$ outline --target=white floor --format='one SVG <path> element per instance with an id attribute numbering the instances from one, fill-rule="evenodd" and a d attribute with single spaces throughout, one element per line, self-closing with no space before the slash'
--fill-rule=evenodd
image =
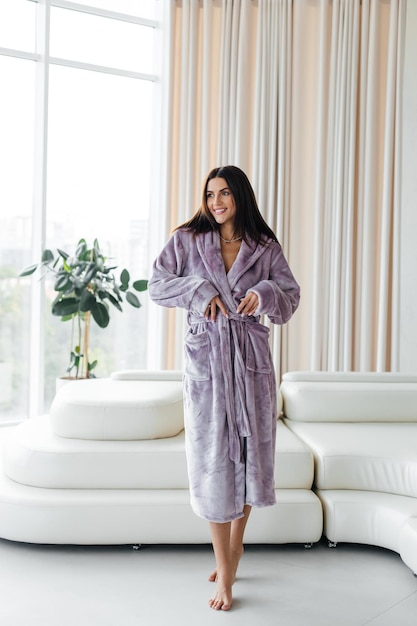
<path id="1" fill-rule="evenodd" d="M 217 624 L 248 626 L 415 626 L 417 622 L 417 580 L 396 553 L 373 547 L 342 544 L 331 550 L 324 541 L 308 551 L 301 546 L 248 546 L 240 567 L 238 580 L 234 588 L 234 606 L 229 613 L 212 611 L 207 605 L 213 585 L 206 580 L 214 564 L 210 546 L 146 546 L 135 552 L 130 546 L 107 547 L 45 546 L 16 543 L 0 540 L 0 625 L 5 626 L 202 626 Z"/>

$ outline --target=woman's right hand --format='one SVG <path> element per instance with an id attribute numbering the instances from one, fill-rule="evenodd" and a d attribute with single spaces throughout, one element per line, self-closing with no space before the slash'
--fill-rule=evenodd
<path id="1" fill-rule="evenodd" d="M 222 301 L 219 296 L 215 296 L 210 302 L 205 312 L 205 318 L 209 321 L 216 322 L 217 310 L 218 308 L 222 314 L 227 318 L 228 314 L 226 307 Z"/>

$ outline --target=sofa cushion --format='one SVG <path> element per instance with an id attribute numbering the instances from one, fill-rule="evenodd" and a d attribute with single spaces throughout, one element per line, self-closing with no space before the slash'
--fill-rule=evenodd
<path id="1" fill-rule="evenodd" d="M 336 489 L 375 491 L 417 497 L 417 424 L 402 423 L 396 424 L 382 423 L 378 424 L 374 423 L 307 423 L 285 420 L 288 427 L 303 440 L 313 452 L 315 461 L 315 484 L 319 490 Z"/>
<path id="2" fill-rule="evenodd" d="M 54 431 L 61 437 L 99 440 L 123 440 L 165 438 L 177 435 L 183 428 L 183 393 L 181 380 L 137 380 L 121 380 L 108 378 L 104 379 L 81 380 L 69 382 L 60 389 L 53 400 L 50 412 Z"/>
<path id="3" fill-rule="evenodd" d="M 122 370 L 111 373 L 111 379 L 116 380 L 171 380 L 182 381 L 183 373 L 179 370 L 134 370 L 131 369 L 127 370 Z"/>
<path id="4" fill-rule="evenodd" d="M 35 487 L 93 489 L 188 489 L 188 482 L 183 431 L 175 437 L 162 439 L 135 441 L 98 441 L 62 438 L 54 434 L 49 416 L 40 416 L 26 421 L 14 428 L 3 451 L 4 470 L 8 477 L 19 483 Z M 298 489 L 310 489 L 313 481 L 313 455 L 305 444 L 279 420 L 277 431 L 275 478 L 277 488 Z"/>
<path id="5" fill-rule="evenodd" d="M 399 552 L 401 532 L 408 518 L 417 515 L 417 500 L 412 497 L 400 496 L 386 493 L 350 490 L 328 490 L 317 492 L 323 506 L 324 520 L 324 535 L 333 542 L 348 542 L 375 545 Z M 395 618 L 390 620 L 385 624 L 401 624 L 401 619 L 397 620 Z"/>
<path id="6" fill-rule="evenodd" d="M 311 489 L 314 478 L 314 465 L 313 454 L 306 444 L 301 441 L 280 419 L 277 424 L 275 466 L 275 484 L 276 488 L 282 488 L 295 489 L 299 488 L 306 489 Z"/>
<path id="7" fill-rule="evenodd" d="M 283 399 L 283 411 L 285 416 L 292 420 L 308 422 L 417 422 L 417 375 L 409 375 L 396 373 L 324 372 L 292 372 L 284 374 L 280 389 Z"/>
<path id="8" fill-rule="evenodd" d="M 13 430 L 3 450 L 4 471 L 8 477 L 19 483 L 32 486 L 53 488 L 144 489 L 188 489 L 188 480 L 184 447 L 184 431 L 173 437 L 146 440 L 128 441 L 88 440 L 63 438 L 55 434 L 49 416 L 39 416 L 23 422 Z"/>
<path id="9" fill-rule="evenodd" d="M 399 552 L 402 559 L 417 577 L 417 516 L 411 516 L 404 524 L 401 529 L 399 539 Z"/>

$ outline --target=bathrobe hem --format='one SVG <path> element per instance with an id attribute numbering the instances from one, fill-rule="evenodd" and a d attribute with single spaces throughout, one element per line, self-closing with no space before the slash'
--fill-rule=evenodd
<path id="1" fill-rule="evenodd" d="M 227 519 L 223 519 L 215 518 L 211 516 L 207 516 L 200 513 L 192 506 L 193 511 L 199 518 L 209 522 L 216 523 L 227 523 L 232 522 L 245 516 L 243 512 L 241 512 L 227 517 Z M 247 505 L 256 508 L 263 508 L 276 505 L 276 500 L 274 499 L 273 501 L 269 502 L 258 503 L 254 502 L 245 502 L 245 506 Z"/>

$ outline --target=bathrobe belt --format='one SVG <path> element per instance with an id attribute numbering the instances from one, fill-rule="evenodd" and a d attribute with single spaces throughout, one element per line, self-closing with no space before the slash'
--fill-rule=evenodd
<path id="1" fill-rule="evenodd" d="M 242 347 L 247 352 L 248 344 L 248 325 L 258 323 L 259 318 L 245 317 L 229 312 L 228 319 L 218 312 L 216 322 L 219 326 L 221 361 L 225 390 L 225 403 L 229 437 L 229 457 L 233 462 L 238 463 L 243 459 L 243 438 L 251 436 L 250 421 L 247 408 L 247 370 L 244 355 L 242 355 Z M 194 314 L 189 314 L 189 323 L 198 323 L 202 321 L 201 317 Z"/>
<path id="2" fill-rule="evenodd" d="M 242 354 L 241 346 L 247 346 L 246 336 L 248 324 L 255 323 L 253 319 L 229 312 L 229 317 L 225 318 L 222 314 L 217 316 L 217 320 L 220 324 L 220 339 L 221 361 L 223 365 L 223 374 L 225 389 L 226 414 L 229 434 L 229 458 L 236 463 L 242 461 L 243 451 L 243 442 L 242 438 L 251 436 L 250 420 L 247 409 L 246 392 L 246 382 L 247 370 L 245 360 Z"/>

